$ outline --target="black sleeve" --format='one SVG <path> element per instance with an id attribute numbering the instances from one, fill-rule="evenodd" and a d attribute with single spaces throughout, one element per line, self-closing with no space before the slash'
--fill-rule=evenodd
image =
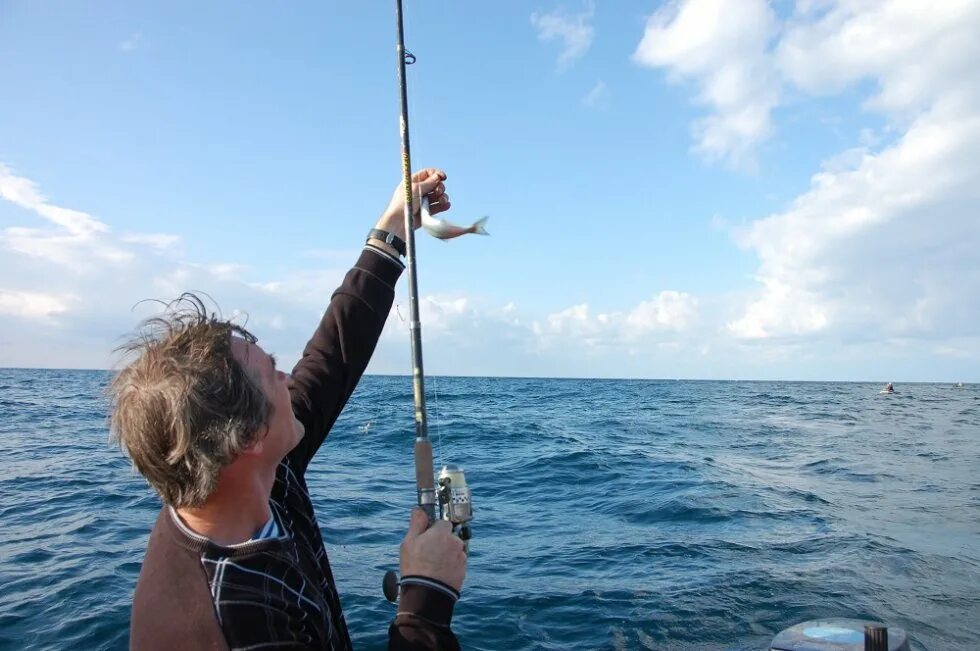
<path id="1" fill-rule="evenodd" d="M 305 427 L 305 434 L 301 442 L 288 456 L 294 468 L 303 473 L 324 440 L 359 381 L 373 353 L 394 299 L 394 286 L 405 266 L 389 255 L 371 247 L 365 247 L 355 265 L 347 274 L 342 284 L 334 293 L 319 326 L 305 347 L 302 358 L 293 369 L 289 387 L 294 414 Z"/>
<path id="2" fill-rule="evenodd" d="M 438 581 L 424 577 L 410 576 L 402 577 L 397 615 L 389 628 L 389 651 L 460 651 L 460 645 L 450 626 L 455 604 L 460 594 L 452 588 Z"/>

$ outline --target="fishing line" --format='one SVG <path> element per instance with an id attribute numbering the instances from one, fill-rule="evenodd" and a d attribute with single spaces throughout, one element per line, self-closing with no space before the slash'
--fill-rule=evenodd
<path id="1" fill-rule="evenodd" d="M 433 383 L 433 408 L 434 416 L 433 420 L 435 425 L 436 435 L 436 443 L 435 450 L 437 458 L 437 465 L 441 466 L 443 465 L 441 452 L 441 419 L 438 402 L 437 378 L 434 374 L 432 377 Z"/>

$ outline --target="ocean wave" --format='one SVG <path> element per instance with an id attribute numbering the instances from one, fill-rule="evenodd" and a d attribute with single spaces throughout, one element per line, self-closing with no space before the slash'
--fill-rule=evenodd
<path id="1" fill-rule="evenodd" d="M 428 385 L 429 425 L 437 462 L 463 465 L 473 492 L 475 520 L 468 575 L 453 624 L 465 649 L 762 649 L 780 629 L 806 619 L 831 616 L 875 617 L 906 627 L 917 650 L 980 647 L 972 612 L 980 612 L 980 485 L 975 478 L 980 455 L 980 411 L 974 393 L 921 384 L 899 399 L 881 400 L 871 384 L 581 381 L 439 377 Z M 19 649 L 124 648 L 133 586 L 160 502 L 108 439 L 102 394 L 108 373 L 0 372 L 0 550 L 0 640 L 16 640 Z M 397 551 L 415 499 L 411 386 L 406 378 L 365 377 L 307 475 L 356 647 L 382 647 L 392 611 L 379 595 L 382 570 L 397 565 Z"/>

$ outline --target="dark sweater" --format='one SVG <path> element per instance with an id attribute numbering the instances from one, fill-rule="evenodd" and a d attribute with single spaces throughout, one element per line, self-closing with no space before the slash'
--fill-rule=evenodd
<path id="1" fill-rule="evenodd" d="M 403 269 L 400 262 L 368 246 L 333 295 L 325 315 L 293 371 L 290 386 L 293 410 L 307 432 L 297 447 L 279 465 L 270 503 L 281 536 L 223 548 L 189 530 L 170 507 L 163 508 L 152 531 L 134 597 L 130 644 L 132 649 L 170 651 L 189 649 L 351 649 L 351 643 L 328 559 L 305 481 L 305 471 L 359 381 L 374 350 L 394 298 L 394 285 Z M 423 577 L 403 577 L 397 615 L 389 629 L 389 649 L 460 649 L 449 625 L 458 594 L 450 587 Z"/>

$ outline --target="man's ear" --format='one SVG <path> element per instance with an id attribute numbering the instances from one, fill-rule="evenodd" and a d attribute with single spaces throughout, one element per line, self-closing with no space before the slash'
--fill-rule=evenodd
<path id="1" fill-rule="evenodd" d="M 253 442 L 242 450 L 241 455 L 251 455 L 260 456 L 263 452 L 263 446 L 264 440 L 270 432 L 268 425 L 264 425 L 263 428 Z"/>

